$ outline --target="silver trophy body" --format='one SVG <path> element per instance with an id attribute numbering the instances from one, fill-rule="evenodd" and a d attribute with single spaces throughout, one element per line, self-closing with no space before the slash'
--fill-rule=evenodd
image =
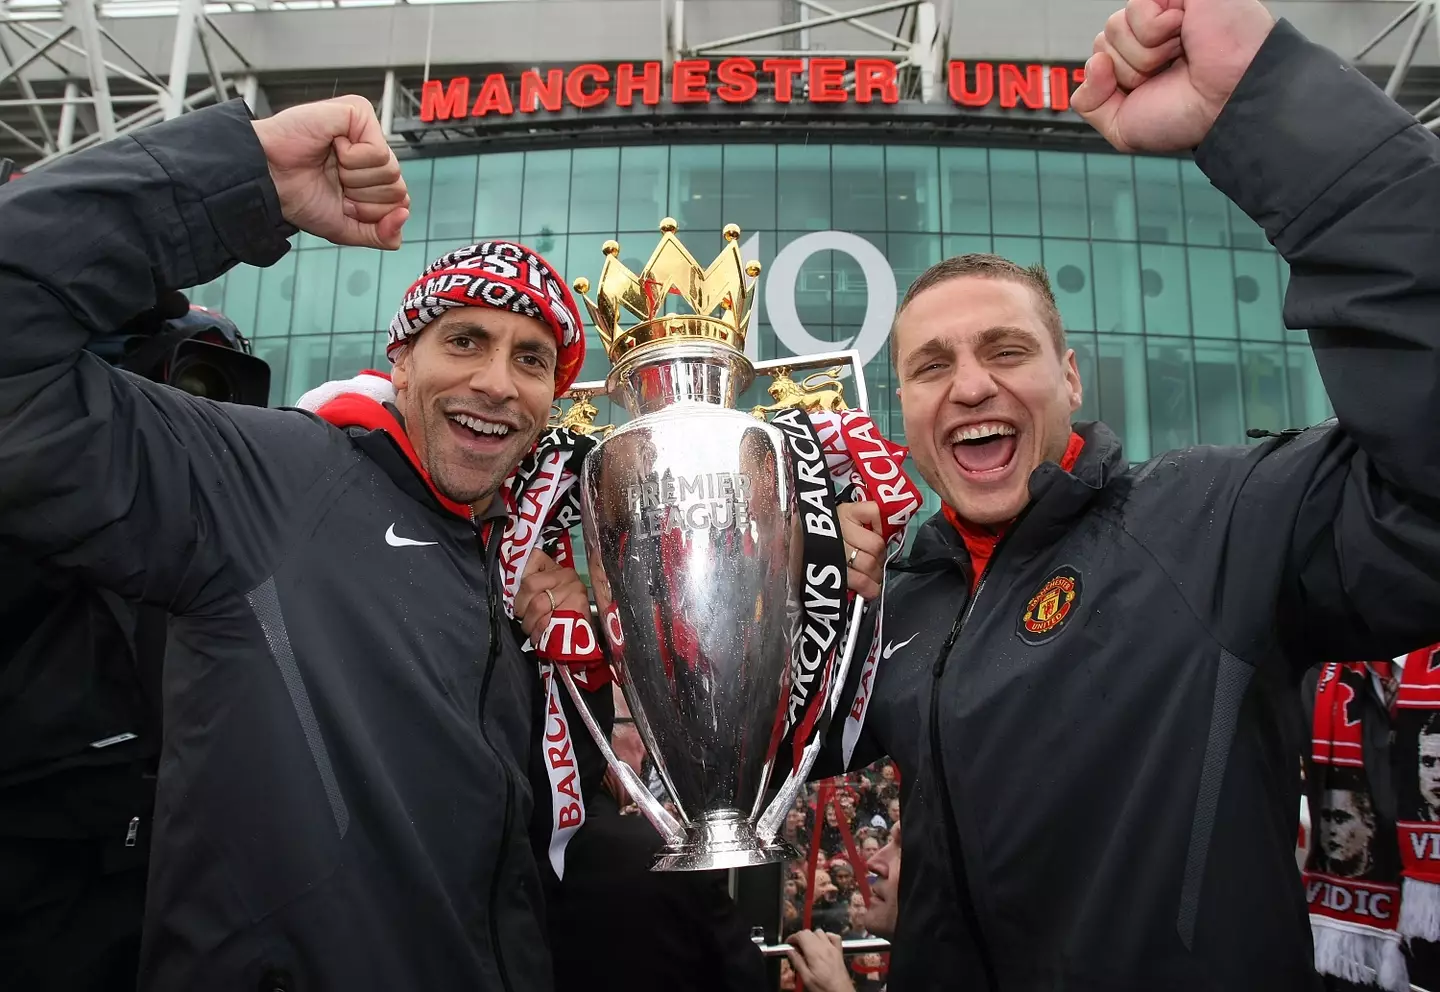
<path id="1" fill-rule="evenodd" d="M 761 836 L 756 827 L 779 741 L 798 577 L 798 527 L 788 450 L 781 431 L 733 408 L 737 393 L 754 375 L 744 356 L 710 342 L 680 340 L 656 344 L 639 360 L 617 369 L 618 398 L 635 418 L 601 442 L 585 461 L 580 498 L 592 580 L 601 617 L 611 617 L 610 655 L 642 737 L 685 821 L 681 837 L 671 837 L 656 869 L 711 869 L 761 864 L 793 856 L 785 844 Z"/>

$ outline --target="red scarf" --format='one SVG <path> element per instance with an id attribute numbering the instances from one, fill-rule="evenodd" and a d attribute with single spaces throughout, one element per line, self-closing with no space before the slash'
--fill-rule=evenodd
<path id="1" fill-rule="evenodd" d="M 1007 531 L 1010 521 L 993 527 L 969 523 L 959 516 L 958 512 L 948 504 L 942 504 L 942 513 L 959 534 L 964 542 L 971 559 L 972 567 L 971 594 L 974 593 L 999 541 Z M 1065 472 L 1072 471 L 1084 447 L 1084 438 L 1072 431 L 1066 450 L 1059 464 Z"/>

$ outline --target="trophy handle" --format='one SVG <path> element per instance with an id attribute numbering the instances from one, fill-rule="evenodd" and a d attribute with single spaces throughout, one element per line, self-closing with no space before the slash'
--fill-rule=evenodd
<path id="1" fill-rule="evenodd" d="M 676 820 L 650 792 L 630 766 L 619 760 L 587 705 L 569 670 L 565 665 L 558 663 L 555 667 L 571 698 L 585 726 L 602 753 L 610 770 L 618 776 L 631 797 L 668 845 L 674 846 L 684 839 L 684 832 Z"/>
<path id="2" fill-rule="evenodd" d="M 841 701 L 849 669 L 859 637 L 860 623 L 867 603 L 857 597 L 851 613 L 850 624 L 843 650 L 836 663 L 835 676 L 829 698 L 824 701 L 825 710 L 817 723 L 815 736 L 805 746 L 798 765 L 787 777 L 776 796 L 757 822 L 756 831 L 762 841 L 768 844 L 774 840 L 796 798 L 805 784 L 821 749 L 831 721 Z"/>

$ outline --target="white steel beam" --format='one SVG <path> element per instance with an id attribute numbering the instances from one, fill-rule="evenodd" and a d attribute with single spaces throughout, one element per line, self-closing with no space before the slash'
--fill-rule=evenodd
<path id="1" fill-rule="evenodd" d="M 78 27 L 83 44 L 99 134 L 106 140 L 116 137 L 117 129 L 103 54 L 102 42 L 94 0 L 66 0 L 74 24 Z"/>
<path id="2" fill-rule="evenodd" d="M 176 20 L 168 87 L 164 103 L 165 120 L 180 116 L 183 111 L 188 82 L 192 47 L 198 27 L 198 19 L 203 10 L 203 0 L 181 0 Z"/>
<path id="3" fill-rule="evenodd" d="M 864 17 L 915 6 L 921 0 L 890 0 L 886 2 L 872 5 L 844 13 L 839 13 L 759 30 L 693 46 L 694 54 L 723 54 L 717 50 L 805 30 L 809 30 L 826 25 L 846 22 L 857 23 Z M 842 53 L 827 51 L 827 55 L 838 55 Z"/>

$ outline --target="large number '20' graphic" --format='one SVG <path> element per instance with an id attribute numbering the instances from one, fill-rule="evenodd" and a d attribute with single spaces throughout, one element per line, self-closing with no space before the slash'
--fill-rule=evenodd
<path id="1" fill-rule="evenodd" d="M 868 364 L 885 347 L 898 298 L 893 270 L 883 252 L 864 238 L 851 233 L 831 230 L 809 233 L 798 238 L 781 249 L 762 276 L 765 309 L 777 337 L 794 355 L 804 355 L 850 349 L 858 351 L 862 363 Z M 854 337 L 840 341 L 821 341 L 806 330 L 798 315 L 795 293 L 801 268 L 812 255 L 823 251 L 841 252 L 853 258 L 860 266 L 865 278 L 867 298 L 865 314 L 860 330 Z M 761 258 L 761 233 L 751 233 L 742 246 L 742 257 L 748 260 Z M 751 333 L 745 349 L 752 359 L 759 357 L 759 334 Z M 762 318 L 758 301 L 751 321 L 757 325 Z"/>

